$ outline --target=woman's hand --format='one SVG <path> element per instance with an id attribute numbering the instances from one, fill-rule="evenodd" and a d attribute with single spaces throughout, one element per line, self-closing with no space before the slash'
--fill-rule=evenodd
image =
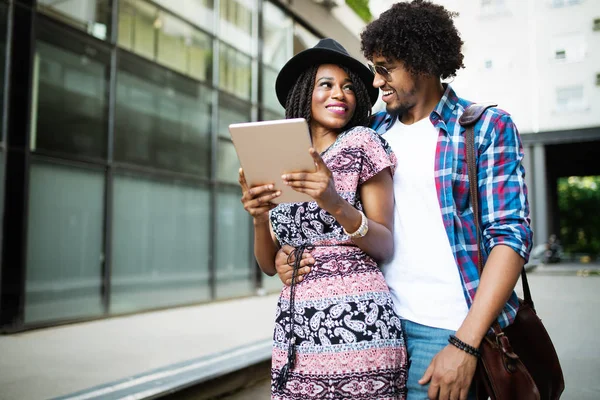
<path id="1" fill-rule="evenodd" d="M 242 189 L 243 194 L 241 200 L 245 210 L 253 217 L 255 223 L 260 223 L 267 222 L 269 217 L 268 212 L 277 205 L 270 201 L 281 195 L 281 191 L 273 191 L 273 184 L 258 186 L 249 188 L 242 167 L 239 170 L 239 183 Z"/>
<path id="2" fill-rule="evenodd" d="M 315 162 L 316 168 L 316 172 L 307 172 L 289 173 L 282 176 L 284 183 L 299 192 L 305 193 L 312 197 L 317 203 L 319 207 L 333 214 L 333 210 L 340 205 L 343 200 L 336 191 L 333 175 L 320 156 L 314 148 L 310 148 L 309 152 Z"/>

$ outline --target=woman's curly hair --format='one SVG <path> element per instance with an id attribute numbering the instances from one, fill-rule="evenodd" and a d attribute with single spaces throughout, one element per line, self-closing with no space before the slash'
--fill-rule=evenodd
<path id="1" fill-rule="evenodd" d="M 301 73 L 293 86 L 288 93 L 286 101 L 286 118 L 304 118 L 310 125 L 311 117 L 312 96 L 317 72 L 320 65 L 313 65 Z M 343 130 L 347 130 L 356 126 L 367 126 L 371 112 L 371 105 L 368 91 L 364 83 L 356 73 L 350 69 L 342 65 L 338 65 L 348 74 L 353 84 L 356 101 L 356 107 L 353 116 Z"/>
<path id="2" fill-rule="evenodd" d="M 377 19 L 369 24 L 361 34 L 361 49 L 365 58 L 371 60 L 376 55 L 399 60 L 403 62 L 406 69 L 414 74 L 426 74 L 440 77 L 444 79 L 455 76 L 458 69 L 464 68 L 461 47 L 463 42 L 452 20 L 458 13 L 448 11 L 442 6 L 423 0 L 414 0 L 410 2 L 400 2 L 395 4 Z"/>

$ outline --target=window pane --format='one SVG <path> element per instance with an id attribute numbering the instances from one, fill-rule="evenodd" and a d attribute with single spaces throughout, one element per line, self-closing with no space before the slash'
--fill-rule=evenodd
<path id="1" fill-rule="evenodd" d="M 179 0 L 175 1 L 171 0 L 153 0 L 158 4 L 177 15 L 186 19 L 196 25 L 211 32 L 213 31 L 214 5 L 214 0 Z"/>
<path id="2" fill-rule="evenodd" d="M 302 26 L 295 23 L 294 30 L 293 53 L 296 54 L 305 49 L 310 48 L 317 44 L 320 39 Z"/>
<path id="3" fill-rule="evenodd" d="M 285 114 L 283 110 L 283 108 L 281 112 L 282 113 L 275 113 L 268 110 L 263 110 L 263 116 L 262 120 L 265 121 L 276 120 L 281 119 L 285 119 Z"/>
<path id="4" fill-rule="evenodd" d="M 155 24 L 158 24 L 158 8 L 140 0 L 119 0 L 119 23 L 118 44 L 123 47 L 133 51 L 140 55 L 150 59 L 155 59 L 155 49 L 156 45 Z"/>
<path id="5" fill-rule="evenodd" d="M 48 164 L 32 164 L 30 172 L 30 180 L 25 308 L 25 323 L 33 322 L 101 315 L 103 311 L 101 296 L 102 279 L 104 186 L 104 176 L 102 172 Z"/>
<path id="6" fill-rule="evenodd" d="M 251 58 L 226 45 L 222 44 L 220 48 L 219 67 L 219 87 L 244 99 L 250 99 L 251 93 L 251 81 L 252 77 L 251 70 Z"/>
<path id="7" fill-rule="evenodd" d="M 233 123 L 247 122 L 251 121 L 251 108 L 250 104 L 236 99 L 229 96 L 221 95 L 219 98 L 219 107 L 218 136 L 225 138 L 230 138 L 230 132 L 229 134 L 228 126 Z"/>
<path id="8" fill-rule="evenodd" d="M 256 0 L 220 0 L 220 21 L 219 36 L 226 42 L 244 51 L 254 53 L 254 48 L 252 40 L 252 19 L 256 4 Z"/>
<path id="9" fill-rule="evenodd" d="M 119 11 L 119 35 L 118 44 L 122 47 L 161 64 L 180 73 L 208 82 L 211 78 L 212 62 L 212 42 L 209 36 L 171 14 L 139 0 L 122 0 Z"/>
<path id="10" fill-rule="evenodd" d="M 5 169 L 4 164 L 5 166 L 4 159 L 5 159 L 4 152 L 0 151 L 0 182 L 3 182 L 0 186 L 0 224 L 3 223 L 4 203 L 4 169 Z M 2 240 L 2 234 L 0 231 L 0 240 Z"/>
<path id="11" fill-rule="evenodd" d="M 245 296 L 254 293 L 253 277 L 256 271 L 252 253 L 251 224 L 249 216 L 240 203 L 241 193 L 239 189 L 222 188 L 217 196 L 217 245 L 216 264 L 217 298 L 223 298 Z"/>
<path id="12" fill-rule="evenodd" d="M 232 183 L 238 183 L 239 172 L 240 165 L 235 148 L 232 142 L 225 139 L 220 139 L 218 145 L 217 168 L 217 179 L 221 181 Z"/>
<path id="13" fill-rule="evenodd" d="M 210 82 L 212 79 L 212 40 L 206 35 L 196 31 L 193 35 L 191 42 L 188 48 L 189 55 L 188 68 L 188 74 L 194 78 L 198 79 L 198 80 Z"/>
<path id="14" fill-rule="evenodd" d="M 263 83 L 262 87 L 263 105 L 273 110 L 284 114 L 285 112 L 284 108 L 282 107 L 277 98 L 275 88 L 275 83 L 277 76 L 278 72 L 266 66 L 263 66 Z"/>
<path id="15" fill-rule="evenodd" d="M 38 149 L 84 156 L 102 158 L 106 157 L 107 137 L 107 87 L 108 53 L 79 41 L 69 36 L 63 35 L 65 49 L 39 40 L 36 47 L 34 70 L 33 102 L 37 104 L 32 120 L 31 146 L 33 150 Z M 45 37 L 46 32 L 40 34 Z"/>
<path id="16" fill-rule="evenodd" d="M 209 169 L 211 114 L 211 91 L 195 81 L 170 72 L 127 54 L 120 53 L 117 81 L 117 99 L 114 159 L 142 165 L 174 171 L 193 173 L 205 177 L 209 177 Z"/>
<path id="17" fill-rule="evenodd" d="M 38 10 L 65 23 L 80 29 L 100 39 L 108 39 L 108 29 L 110 22 L 111 9 L 109 0 L 64 0 L 60 1 L 52 0 L 38 0 Z"/>
<path id="18" fill-rule="evenodd" d="M 172 69 L 182 73 L 187 73 L 188 68 L 187 64 L 188 58 L 187 46 L 191 43 L 191 39 L 193 31 L 192 27 L 178 19 L 160 11 L 157 25 L 161 28 L 158 31 L 158 48 L 157 61 L 162 64 Z"/>
<path id="19" fill-rule="evenodd" d="M 292 43 L 293 25 L 292 20 L 278 7 L 268 2 L 264 4 L 263 20 L 264 18 L 263 29 L 263 38 L 264 42 L 263 53 L 263 62 L 277 69 L 281 68 L 288 60 L 292 55 Z"/>
<path id="20" fill-rule="evenodd" d="M 7 56 L 6 51 L 7 49 L 6 44 L 7 22 L 8 15 L 7 12 L 7 5 L 0 2 L 0 60 L 4 60 L 5 60 Z M 3 115 L 4 105 L 5 76 L 5 62 L 3 61 L 0 64 L 0 127 L 4 126 L 3 125 L 4 113 Z M 4 137 L 1 127 L 0 130 L 0 142 L 4 141 Z"/>
<path id="21" fill-rule="evenodd" d="M 114 182 L 112 252 L 111 313 L 119 313 L 199 302 L 210 300 L 209 279 L 210 198 L 208 189 L 176 183 L 169 183 L 131 176 L 116 176 Z"/>

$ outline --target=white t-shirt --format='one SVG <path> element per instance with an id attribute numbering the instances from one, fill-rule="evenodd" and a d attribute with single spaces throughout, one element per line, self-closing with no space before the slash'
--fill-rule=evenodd
<path id="1" fill-rule="evenodd" d="M 383 135 L 398 158 L 398 166 L 393 177 L 395 201 L 394 214 L 394 255 L 391 261 L 383 266 L 383 272 L 392 295 L 395 310 L 401 318 L 427 326 L 452 330 L 457 330 L 465 319 L 468 309 L 464 295 L 459 271 L 453 255 L 443 222 L 434 177 L 434 166 L 438 132 L 429 119 L 429 117 L 409 125 L 405 125 L 398 121 Z"/>

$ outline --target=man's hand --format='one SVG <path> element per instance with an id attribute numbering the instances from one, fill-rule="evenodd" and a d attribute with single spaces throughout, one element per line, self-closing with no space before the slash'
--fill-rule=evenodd
<path id="1" fill-rule="evenodd" d="M 469 390 L 477 365 L 477 358 L 449 344 L 435 356 L 423 376 L 418 383 L 424 385 L 430 382 L 428 393 L 429 399 L 448 400 L 466 400 Z"/>
<path id="2" fill-rule="evenodd" d="M 284 285 L 291 285 L 293 270 L 294 257 L 289 256 L 295 249 L 291 246 L 285 245 L 276 253 L 275 263 L 275 267 L 279 277 Z M 308 252 L 304 251 L 302 255 L 302 259 L 300 263 L 295 282 L 298 283 L 304 279 L 304 275 L 308 274 L 311 270 L 310 266 L 314 264 L 314 259 Z M 288 265 L 288 257 L 289 258 L 289 264 Z"/>

